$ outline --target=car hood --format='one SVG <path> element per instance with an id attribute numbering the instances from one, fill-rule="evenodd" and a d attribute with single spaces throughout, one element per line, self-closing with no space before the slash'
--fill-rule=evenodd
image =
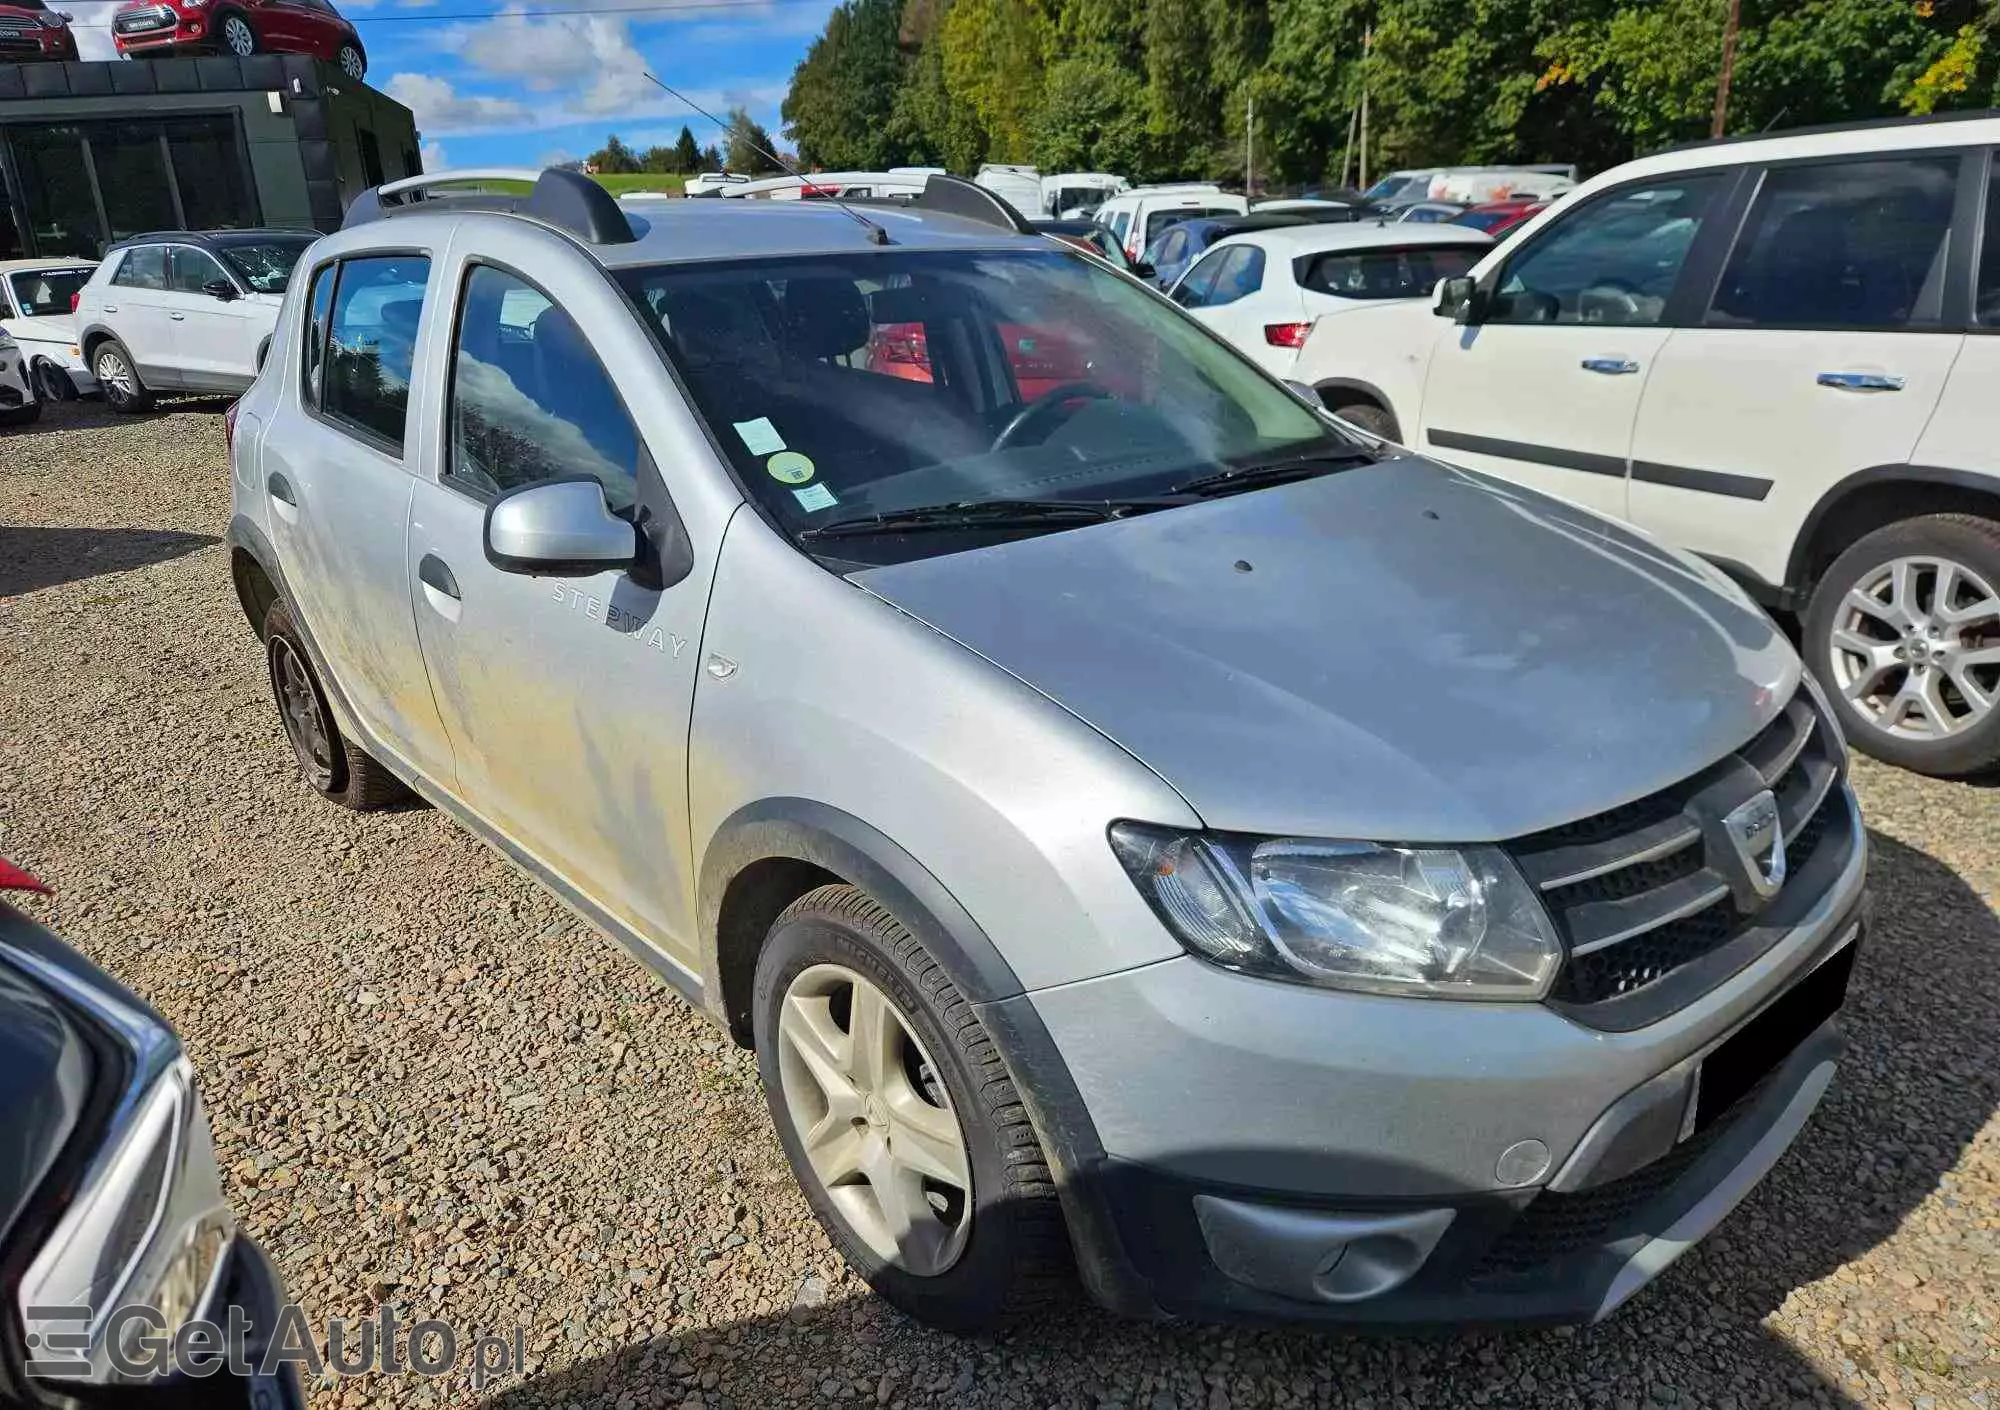
<path id="1" fill-rule="evenodd" d="M 1400 458 L 1281 487 L 988 548 L 856 572 L 854 582 L 1029 683 L 1149 765 L 1217 830 L 1467 843 L 1515 837 L 1624 803 L 1684 778 L 1746 742 L 1796 690 L 1801 666 L 1775 625 L 1717 572 L 1588 513 L 1510 485 L 1415 458 Z"/>
<path id="2" fill-rule="evenodd" d="M 11 318 L 0 320 L 0 324 L 19 341 L 58 343 L 66 346 L 75 343 L 74 315 L 62 314 Z"/>

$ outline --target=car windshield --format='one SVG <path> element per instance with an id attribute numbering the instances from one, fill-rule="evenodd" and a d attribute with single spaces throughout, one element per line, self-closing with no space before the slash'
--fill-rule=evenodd
<path id="1" fill-rule="evenodd" d="M 1364 199 L 1374 201 L 1384 201 L 1392 199 L 1415 186 L 1419 178 L 1411 175 L 1391 175 L 1381 179 L 1362 194 Z"/>
<path id="2" fill-rule="evenodd" d="M 260 293 L 283 293 L 292 271 L 305 251 L 317 237 L 312 235 L 266 237 L 224 244 L 217 251 L 252 291 Z"/>
<path id="3" fill-rule="evenodd" d="M 1199 217 L 1235 214 L 1226 208 L 1198 206 L 1194 207 L 1157 210 L 1148 214 L 1146 226 L 1147 239 L 1149 243 L 1175 224 Z"/>
<path id="4" fill-rule="evenodd" d="M 1305 289 L 1346 299 L 1393 299 L 1427 297 L 1439 280 L 1466 274 L 1492 246 L 1484 245 L 1429 245 L 1407 248 L 1324 254 L 1313 260 L 1300 281 Z"/>
<path id="5" fill-rule="evenodd" d="M 1511 207 L 1495 210 L 1467 210 L 1452 217 L 1450 223 L 1469 227 L 1489 233 L 1501 225 L 1512 222 L 1519 216 L 1519 210 Z"/>
<path id="6" fill-rule="evenodd" d="M 92 274 L 92 266 L 20 271 L 9 276 L 9 282 L 22 316 L 31 317 L 68 314 L 72 312 L 72 301 Z"/>
<path id="7" fill-rule="evenodd" d="M 777 522 L 794 532 L 858 516 L 999 500 L 1101 502 L 1159 493 L 1193 478 L 1280 459 L 1352 453 L 1353 445 L 1282 387 L 1152 293 L 1097 262 L 1065 251 L 908 251 L 891 249 L 869 254 L 639 268 L 620 275 L 628 294 L 656 320 L 663 345 L 743 483 Z M 938 549 L 905 547 L 879 550 L 905 557 Z"/>

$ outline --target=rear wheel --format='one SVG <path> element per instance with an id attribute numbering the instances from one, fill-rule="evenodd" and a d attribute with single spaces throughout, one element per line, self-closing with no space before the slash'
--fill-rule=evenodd
<path id="1" fill-rule="evenodd" d="M 1931 515 L 1894 524 L 1865 536 L 1839 557 L 1820 578 L 1806 613 L 1804 632 L 1811 663 L 1830 694 L 1853 746 L 1887 762 L 1928 774 L 1952 776 L 1982 771 L 2000 763 L 2000 573 L 2000 523 L 1973 515 Z"/>
<path id="2" fill-rule="evenodd" d="M 226 13 L 217 23 L 217 30 L 224 48 L 229 52 L 240 57 L 246 57 L 257 53 L 260 46 L 255 32 L 248 19 L 239 13 Z"/>
<path id="3" fill-rule="evenodd" d="M 128 351 L 117 340 L 107 340 L 99 345 L 92 355 L 92 371 L 106 404 L 115 412 L 123 414 L 136 414 L 150 409 L 153 403 L 152 395 L 140 380 Z"/>
<path id="4" fill-rule="evenodd" d="M 1386 410 L 1370 403 L 1362 402 L 1337 407 L 1332 414 L 1369 434 L 1391 442 L 1397 442 L 1399 433 L 1394 417 Z"/>
<path id="5" fill-rule="evenodd" d="M 1010 1077 L 977 1016 L 914 936 L 865 892 L 844 884 L 815 889 L 788 908 L 774 925 L 757 964 L 754 1018 L 760 1072 L 781 1142 L 818 1218 L 849 1263 L 887 1300 L 920 1320 L 955 1331 L 977 1331 L 1060 1296 L 1071 1282 L 1069 1245 L 1049 1167 Z"/>
<path id="6" fill-rule="evenodd" d="M 342 44 L 337 53 L 336 62 L 341 69 L 349 78 L 358 82 L 365 78 L 366 68 L 365 59 L 358 47 L 352 44 Z"/>
<path id="7" fill-rule="evenodd" d="M 371 811 L 408 796 L 402 783 L 377 761 L 342 736 L 296 627 L 283 601 L 272 604 L 264 621 L 269 674 L 281 720 L 307 784 L 322 796 L 357 811 Z"/>

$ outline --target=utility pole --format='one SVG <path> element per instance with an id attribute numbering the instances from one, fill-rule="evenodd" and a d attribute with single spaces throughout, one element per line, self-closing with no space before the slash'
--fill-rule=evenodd
<path id="1" fill-rule="evenodd" d="M 1254 195 L 1254 91 L 1247 97 L 1245 153 L 1245 192 L 1246 200 Z"/>
<path id="2" fill-rule="evenodd" d="M 1741 0 L 1725 0 L 1726 8 L 1722 42 L 1722 54 L 1712 121 L 1711 136 L 1718 139 L 1725 134 L 1727 114 L 1740 21 Z"/>
<path id="3" fill-rule="evenodd" d="M 1372 48 L 1372 24 L 1364 29 L 1364 48 L 1361 98 L 1359 112 L 1359 189 L 1366 191 L 1369 186 L 1369 124 L 1368 61 Z"/>
<path id="4" fill-rule="evenodd" d="M 1356 121 L 1358 117 L 1358 108 L 1350 110 L 1350 120 L 1348 125 L 1339 177 L 1338 186 L 1345 189 L 1348 185 L 1348 174 L 1351 166 L 1355 141 Z"/>

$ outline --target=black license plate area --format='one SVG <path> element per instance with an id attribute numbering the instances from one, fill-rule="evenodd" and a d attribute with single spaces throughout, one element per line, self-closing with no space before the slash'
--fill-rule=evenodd
<path id="1" fill-rule="evenodd" d="M 1858 936 L 1840 949 L 1707 1055 L 1700 1068 L 1693 1131 L 1705 1130 L 1748 1093 L 1842 1006 L 1859 947 Z"/>

